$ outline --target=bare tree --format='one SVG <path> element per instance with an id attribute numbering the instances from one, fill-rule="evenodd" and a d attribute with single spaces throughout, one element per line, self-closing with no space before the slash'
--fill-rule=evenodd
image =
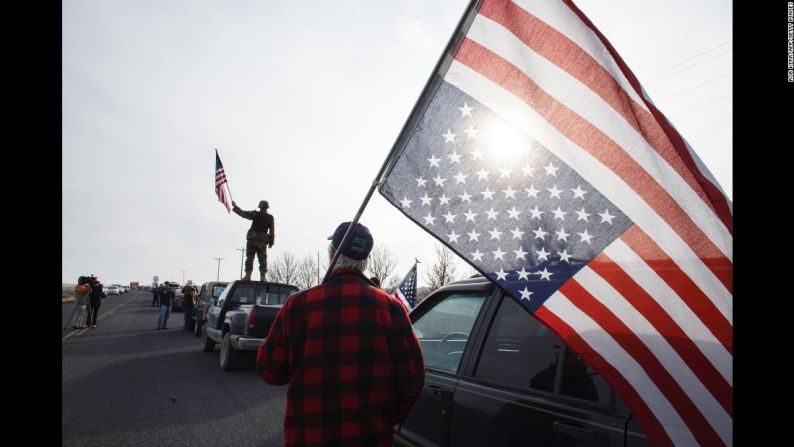
<path id="1" fill-rule="evenodd" d="M 381 279 L 381 288 L 386 291 L 391 292 L 398 286 L 400 282 L 403 278 L 396 275 L 392 275 L 387 279 Z"/>
<path id="2" fill-rule="evenodd" d="M 306 255 L 300 262 L 297 267 L 296 278 L 296 285 L 301 289 L 306 289 L 318 284 L 317 276 L 318 268 L 316 256 L 310 255 Z"/>
<path id="3" fill-rule="evenodd" d="M 389 278 L 397 264 L 397 259 L 385 245 L 376 245 L 370 253 L 368 259 L 367 270 L 369 275 L 377 277 L 381 282 L 382 288 L 388 290 L 387 286 L 388 286 L 387 282 L 394 283 L 400 279 Z"/>
<path id="4" fill-rule="evenodd" d="M 419 287 L 417 288 L 417 292 L 416 303 L 417 305 L 423 301 L 432 291 L 429 287 Z"/>
<path id="5" fill-rule="evenodd" d="M 272 281 L 288 284 L 294 284 L 297 279 L 298 262 L 294 254 L 288 251 L 287 251 L 275 259 L 269 272 L 269 276 Z"/>
<path id="6" fill-rule="evenodd" d="M 467 267 L 464 272 L 462 276 L 462 278 L 473 278 L 478 276 L 482 276 L 482 274 L 474 268 L 469 265 L 470 264 L 465 264 L 465 267 Z"/>
<path id="7" fill-rule="evenodd" d="M 435 263 L 429 265 L 426 269 L 427 282 L 431 292 L 450 282 L 456 280 L 457 262 L 457 256 L 451 251 L 445 247 L 437 244 L 435 247 L 436 257 Z"/>

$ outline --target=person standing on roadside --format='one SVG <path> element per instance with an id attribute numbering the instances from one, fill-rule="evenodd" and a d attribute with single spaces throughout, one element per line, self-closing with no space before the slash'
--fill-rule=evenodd
<path id="1" fill-rule="evenodd" d="M 76 310 L 77 317 L 72 327 L 74 329 L 82 329 L 86 327 L 84 321 L 87 317 L 87 308 L 91 290 L 89 283 L 90 278 L 85 276 L 80 276 L 74 290 Z"/>
<path id="2" fill-rule="evenodd" d="M 183 294 L 182 307 L 184 315 L 184 323 L 183 330 L 185 331 L 192 332 L 194 323 L 193 318 L 194 300 L 195 296 L 198 292 L 197 288 L 193 284 L 192 280 L 188 280 L 186 285 L 182 291 Z"/>
<path id="3" fill-rule="evenodd" d="M 106 297 L 102 283 L 98 280 L 96 276 L 92 274 L 89 278 L 89 285 L 91 289 L 88 302 L 88 318 L 86 322 L 86 327 L 97 328 L 97 321 L 101 300 Z"/>
<path id="4" fill-rule="evenodd" d="M 159 306 L 160 297 L 161 291 L 161 287 L 155 283 L 152 289 L 153 296 L 152 303 L 151 307 Z"/>
<path id="5" fill-rule="evenodd" d="M 160 296 L 160 310 L 157 322 L 157 326 L 156 329 L 167 329 L 167 322 L 170 315 L 171 309 L 171 303 L 174 296 L 174 291 L 167 283 L 163 285 L 162 290 Z"/>
<path id="6" fill-rule="evenodd" d="M 356 224 L 346 247 L 340 248 L 341 241 L 351 222 L 345 222 L 338 227 L 332 236 L 328 254 L 331 260 L 338 249 L 341 253 L 328 279 L 319 285 L 291 295 L 278 313 L 264 342 L 258 349 L 256 362 L 258 374 L 265 382 L 275 385 L 288 384 L 284 426 L 285 446 L 392 446 L 392 428 L 405 418 L 422 390 L 425 373 L 421 349 L 405 308 L 384 291 L 376 287 L 363 273 L 374 241 L 365 225 Z"/>

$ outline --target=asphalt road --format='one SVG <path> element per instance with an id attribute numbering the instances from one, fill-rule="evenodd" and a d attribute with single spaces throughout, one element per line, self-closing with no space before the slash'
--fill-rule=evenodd
<path id="1" fill-rule="evenodd" d="M 286 388 L 268 385 L 257 376 L 252 358 L 242 370 L 226 373 L 220 370 L 218 348 L 212 353 L 201 352 L 201 339 L 180 330 L 184 315 L 180 312 L 171 313 L 167 330 L 155 330 L 159 308 L 151 307 L 151 293 L 133 291 L 119 296 L 110 296 L 102 301 L 96 329 L 63 330 L 62 355 L 62 446 L 236 446 L 283 446 L 283 422 Z M 62 328 L 75 310 L 73 302 L 62 306 Z"/>

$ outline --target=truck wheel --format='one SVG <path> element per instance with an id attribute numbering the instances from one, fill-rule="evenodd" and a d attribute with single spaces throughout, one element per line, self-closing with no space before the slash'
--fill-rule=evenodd
<path id="1" fill-rule="evenodd" d="M 203 332 L 202 330 L 202 335 L 204 343 L 202 350 L 204 352 L 212 352 L 214 351 L 215 343 L 210 339 L 209 338 L 206 332 L 206 328 L 204 328 Z"/>
<path id="2" fill-rule="evenodd" d="M 231 345 L 230 338 L 230 333 L 226 332 L 223 336 L 221 344 L 220 355 L 220 366 L 223 371 L 230 371 L 238 368 L 239 360 L 239 352 L 234 349 Z"/>
<path id="3" fill-rule="evenodd" d="M 196 320 L 195 322 L 194 331 L 194 335 L 199 338 L 202 334 L 202 330 L 203 322 L 199 320 Z"/>

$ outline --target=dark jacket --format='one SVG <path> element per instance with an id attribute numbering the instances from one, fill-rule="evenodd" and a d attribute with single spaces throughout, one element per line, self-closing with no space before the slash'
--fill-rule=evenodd
<path id="1" fill-rule="evenodd" d="M 96 279 L 94 279 L 88 284 L 91 286 L 91 290 L 88 302 L 92 307 L 98 307 L 101 303 L 102 298 L 107 297 L 103 289 L 103 285 Z"/>
<path id="2" fill-rule="evenodd" d="M 160 304 L 161 306 L 166 305 L 170 306 L 171 305 L 171 301 L 174 296 L 174 292 L 172 288 L 164 287 L 161 293 L 160 298 Z"/>

